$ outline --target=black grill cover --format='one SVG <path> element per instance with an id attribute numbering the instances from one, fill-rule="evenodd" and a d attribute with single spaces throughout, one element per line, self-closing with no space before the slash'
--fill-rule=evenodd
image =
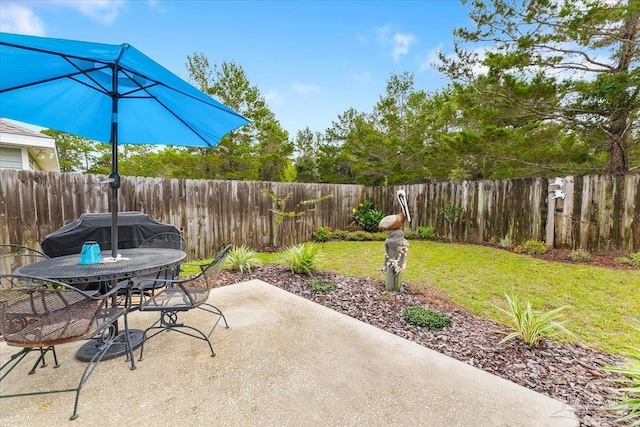
<path id="1" fill-rule="evenodd" d="M 41 244 L 42 251 L 50 257 L 55 257 L 80 253 L 83 244 L 87 241 L 98 241 L 101 250 L 111 250 L 111 213 L 84 213 L 76 220 L 45 236 Z M 157 222 L 141 212 L 118 212 L 118 249 L 136 248 L 146 239 L 156 234 L 166 232 L 181 233 L 174 225 Z"/>

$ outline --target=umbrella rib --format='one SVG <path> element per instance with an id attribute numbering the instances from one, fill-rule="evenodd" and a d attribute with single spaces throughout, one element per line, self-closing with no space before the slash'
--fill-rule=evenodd
<path id="1" fill-rule="evenodd" d="M 97 90 L 99 89 L 75 78 L 77 75 L 85 75 L 101 89 L 103 93 L 108 94 L 108 89 L 106 88 L 92 77 L 89 73 L 93 71 L 98 71 L 107 67 L 105 66 L 98 68 L 94 68 L 90 70 L 84 70 L 71 61 L 67 56 L 61 55 L 61 57 L 78 71 L 70 73 L 36 81 L 25 84 L 7 88 L 0 90 L 0 93 L 9 92 L 27 87 L 35 86 L 49 82 L 62 80 L 67 78 L 71 79 L 92 89 Z M 100 61 L 93 61 L 94 63 Z"/>
<path id="2" fill-rule="evenodd" d="M 186 92 L 169 86 L 164 83 L 152 78 L 148 77 L 144 74 L 139 73 L 124 67 L 120 65 L 120 70 L 132 81 L 138 85 L 140 89 L 136 89 L 128 92 L 126 94 L 122 94 L 123 96 L 141 90 L 147 91 L 146 90 L 154 86 L 160 86 L 180 94 L 207 105 L 241 118 L 245 118 L 242 115 L 229 107 L 223 108 L 219 105 L 211 104 L 201 99 Z M 141 77 L 154 83 L 153 85 L 149 85 L 143 86 L 134 79 L 131 74 Z M 154 95 L 149 95 L 155 99 L 157 99 Z"/>
<path id="3" fill-rule="evenodd" d="M 26 84 L 16 86 L 3 89 L 0 90 L 0 93 L 10 92 L 12 91 L 21 89 L 26 87 L 35 86 L 57 80 L 62 80 L 68 78 L 92 88 L 93 87 L 75 78 L 77 76 L 81 74 L 87 75 L 86 72 L 78 68 L 78 72 L 71 73 L 64 75 L 60 75 L 55 77 L 44 79 Z M 107 92 L 106 88 L 105 88 L 93 79 L 90 79 L 93 81 L 103 89 L 104 89 L 105 93 Z"/>

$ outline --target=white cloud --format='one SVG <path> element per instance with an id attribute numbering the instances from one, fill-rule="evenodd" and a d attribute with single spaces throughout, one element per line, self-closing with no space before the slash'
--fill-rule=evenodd
<path id="1" fill-rule="evenodd" d="M 284 104 L 284 99 L 283 101 L 282 97 L 277 91 L 271 90 L 272 91 L 267 91 L 263 96 L 267 104 L 281 106 Z"/>
<path id="2" fill-rule="evenodd" d="M 0 30 L 3 32 L 23 34 L 27 35 L 44 36 L 45 34 L 45 29 L 42 20 L 30 9 L 21 5 L 9 3 L 0 2 Z"/>
<path id="3" fill-rule="evenodd" d="M 296 82 L 295 81 L 292 85 L 294 90 L 299 94 L 305 96 L 318 92 L 320 89 L 317 85 L 309 84 L 304 84 Z"/>
<path id="4" fill-rule="evenodd" d="M 396 33 L 393 37 L 393 45 L 392 56 L 395 62 L 399 60 L 400 56 L 408 54 L 410 45 L 416 42 L 416 38 L 412 34 L 408 34 Z"/>
<path id="5" fill-rule="evenodd" d="M 75 0 L 56 0 L 55 3 L 69 7 L 96 21 L 106 24 L 111 24 L 126 7 L 126 2 L 123 0 L 85 0 L 81 1 Z"/>
<path id="6" fill-rule="evenodd" d="M 409 53 L 409 49 L 411 45 L 417 42 L 417 38 L 413 34 L 407 33 L 401 33 L 394 31 L 390 25 L 385 25 L 374 29 L 375 35 L 379 45 L 384 49 L 391 49 L 391 56 L 396 63 L 400 58 L 400 57 Z"/>

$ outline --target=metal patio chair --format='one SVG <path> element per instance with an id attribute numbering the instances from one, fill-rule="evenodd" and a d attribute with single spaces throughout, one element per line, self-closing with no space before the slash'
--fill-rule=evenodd
<path id="1" fill-rule="evenodd" d="M 13 244 L 0 244 L 0 274 L 9 274 L 15 271 L 19 268 L 25 265 L 49 258 L 47 255 L 40 251 L 26 246 Z"/>
<path id="2" fill-rule="evenodd" d="M 148 282 L 162 283 L 162 289 L 152 294 L 142 293 L 139 308 L 141 312 L 160 312 L 160 318 L 145 331 L 139 359 L 142 360 L 145 342 L 164 331 L 175 331 L 207 342 L 212 356 L 216 356 L 209 338 L 221 319 L 224 321 L 226 329 L 228 324 L 224 315 L 217 307 L 206 302 L 218 276 L 222 269 L 231 245 L 227 245 L 209 264 L 199 266 L 202 270 L 198 275 L 185 279 L 163 280 L 152 280 Z M 200 309 L 215 315 L 215 321 L 207 334 L 195 327 L 178 321 L 178 314 L 194 309 Z M 140 285 L 141 289 L 151 284 L 143 282 Z"/>
<path id="3" fill-rule="evenodd" d="M 118 340 L 124 339 L 132 369 L 136 369 L 128 333 L 127 311 L 126 307 L 113 307 L 111 297 L 121 289 L 117 286 L 104 294 L 82 291 L 70 285 L 48 279 L 11 274 L 0 276 L 0 330 L 7 345 L 26 348 L 50 346 L 79 341 L 86 338 L 96 337 L 102 341 L 102 345 L 87 365 L 76 388 L 56 389 L 11 393 L 4 384 L 0 387 L 0 398 L 4 398 L 66 392 L 76 392 L 75 400 L 71 420 L 78 417 L 77 409 L 82 388 L 109 348 Z M 0 378 L 2 382 L 21 360 L 14 360 L 4 375 Z M 120 317 L 124 317 L 124 329 L 116 334 L 116 322 Z"/>
<path id="4" fill-rule="evenodd" d="M 26 246 L 13 244 L 0 244 L 0 274 L 11 274 L 19 268 L 29 264 L 50 258 L 41 251 Z M 0 374 L 17 359 L 21 360 L 31 352 L 35 351 L 40 353 L 32 368 L 29 372 L 30 375 L 36 372 L 38 365 L 42 367 L 47 367 L 45 357 L 50 350 L 54 360 L 54 369 L 59 366 L 54 346 L 48 346 L 46 347 L 25 347 L 20 351 L 12 355 L 8 361 L 0 367 Z M 1 332 L 0 334 L 0 341 L 3 340 Z M 0 287 L 0 295 L 2 291 L 2 287 Z"/>
<path id="5" fill-rule="evenodd" d="M 129 284 L 134 291 L 152 293 L 159 287 L 163 287 L 167 280 L 173 280 L 179 278 L 180 269 L 178 266 L 161 270 L 157 274 L 136 277 L 132 279 Z M 187 248 L 187 244 L 183 236 L 177 233 L 167 232 L 163 232 L 149 237 L 140 244 L 139 248 L 161 248 L 182 250 L 186 252 Z"/>

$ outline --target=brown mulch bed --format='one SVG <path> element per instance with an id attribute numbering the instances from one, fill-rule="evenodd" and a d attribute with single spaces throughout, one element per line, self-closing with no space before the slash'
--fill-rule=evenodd
<path id="1" fill-rule="evenodd" d="M 561 401 L 575 408 L 582 426 L 622 426 L 615 420 L 623 414 L 606 409 L 615 403 L 620 395 L 610 381 L 618 376 L 601 369 L 605 365 L 624 365 L 623 358 L 597 351 L 581 345 L 560 344 L 547 339 L 541 349 L 531 349 L 519 340 L 513 340 L 503 344 L 498 343 L 510 331 L 500 324 L 474 315 L 458 306 L 441 293 L 433 289 L 417 294 L 411 292 L 411 284 L 407 284 L 403 292 L 391 293 L 384 291 L 384 283 L 380 280 L 349 277 L 327 272 L 317 273 L 314 278 L 333 279 L 337 285 L 336 290 L 328 294 L 315 293 L 305 286 L 310 277 L 291 273 L 285 266 L 267 265 L 245 274 L 224 270 L 217 284 L 230 284 L 252 279 L 259 279 L 377 327 Z M 423 305 L 448 314 L 453 321 L 453 326 L 434 332 L 410 325 L 402 319 L 401 314 L 405 308 L 414 305 Z"/>

